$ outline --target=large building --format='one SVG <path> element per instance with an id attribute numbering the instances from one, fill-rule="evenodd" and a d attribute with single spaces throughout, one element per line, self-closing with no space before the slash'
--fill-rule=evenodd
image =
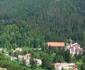
<path id="1" fill-rule="evenodd" d="M 72 44 L 73 43 L 69 44 L 66 46 L 67 47 L 65 48 L 70 50 L 70 53 L 73 57 L 76 53 L 78 55 L 83 53 L 83 48 L 80 47 L 80 44 L 76 43 Z"/>
<path id="2" fill-rule="evenodd" d="M 63 42 L 47 42 L 47 46 L 50 47 L 64 47 L 65 45 L 65 43 Z"/>
<path id="3" fill-rule="evenodd" d="M 54 66 L 55 70 L 63 70 L 61 69 L 70 70 L 70 69 L 73 70 L 75 69 L 78 70 L 76 67 L 75 63 L 54 63 Z"/>

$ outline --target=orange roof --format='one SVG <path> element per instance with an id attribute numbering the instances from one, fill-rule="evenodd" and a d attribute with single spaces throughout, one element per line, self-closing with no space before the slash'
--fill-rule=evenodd
<path id="1" fill-rule="evenodd" d="M 60 47 L 64 47 L 65 45 L 65 43 L 63 42 L 47 42 L 48 47 L 49 46 Z"/>
<path id="2" fill-rule="evenodd" d="M 28 53 L 24 56 L 28 56 L 29 58 L 30 54 Z"/>

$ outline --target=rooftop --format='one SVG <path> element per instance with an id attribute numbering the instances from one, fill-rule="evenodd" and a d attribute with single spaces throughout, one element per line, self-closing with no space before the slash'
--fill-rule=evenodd
<path id="1" fill-rule="evenodd" d="M 65 45 L 65 43 L 63 42 L 47 42 L 48 47 L 49 46 L 56 47 L 64 47 Z"/>

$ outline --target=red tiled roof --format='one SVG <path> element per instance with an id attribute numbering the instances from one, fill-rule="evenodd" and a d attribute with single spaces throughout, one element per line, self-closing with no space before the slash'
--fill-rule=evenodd
<path id="1" fill-rule="evenodd" d="M 61 66 L 63 64 L 59 63 L 56 63 L 53 65 L 57 66 Z"/>
<path id="2" fill-rule="evenodd" d="M 79 70 L 76 68 L 72 69 L 75 70 Z"/>
<path id="3" fill-rule="evenodd" d="M 54 66 L 75 66 L 75 63 L 54 63 Z"/>
<path id="4" fill-rule="evenodd" d="M 76 43 L 73 44 L 69 46 L 71 47 L 68 48 L 73 49 L 75 48 L 76 51 L 81 51 L 82 53 L 83 49 L 81 47 L 80 49 L 80 44 Z"/>
<path id="5" fill-rule="evenodd" d="M 73 47 L 80 47 L 80 44 L 76 43 L 73 44 L 69 46 L 72 48 Z"/>
<path id="6" fill-rule="evenodd" d="M 65 45 L 65 43 L 63 42 L 47 42 L 48 47 L 49 46 L 58 47 L 64 47 Z"/>

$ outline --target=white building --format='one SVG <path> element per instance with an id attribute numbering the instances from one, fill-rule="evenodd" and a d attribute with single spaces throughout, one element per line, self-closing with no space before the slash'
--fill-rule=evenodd
<path id="1" fill-rule="evenodd" d="M 38 65 L 42 65 L 42 60 L 40 59 L 34 58 L 34 60 L 37 66 Z"/>
<path id="2" fill-rule="evenodd" d="M 0 48 L 0 53 L 2 53 L 3 49 L 4 48 Z"/>
<path id="3" fill-rule="evenodd" d="M 24 50 L 21 48 L 17 48 L 12 52 L 18 52 L 16 51 L 22 52 Z"/>
<path id="4" fill-rule="evenodd" d="M 71 50 L 70 51 L 70 53 L 73 57 L 76 53 L 78 55 L 83 53 L 83 50 L 80 46 L 80 44 L 76 43 L 72 44 L 68 44 L 66 48 L 67 49 Z"/>
<path id="5" fill-rule="evenodd" d="M 31 66 L 30 63 L 30 59 L 27 59 L 25 60 L 26 66 L 30 67 Z"/>
<path id="6" fill-rule="evenodd" d="M 54 66 L 55 70 L 60 70 L 64 69 L 69 70 L 69 68 L 73 68 L 75 65 L 75 63 L 55 63 Z"/>

